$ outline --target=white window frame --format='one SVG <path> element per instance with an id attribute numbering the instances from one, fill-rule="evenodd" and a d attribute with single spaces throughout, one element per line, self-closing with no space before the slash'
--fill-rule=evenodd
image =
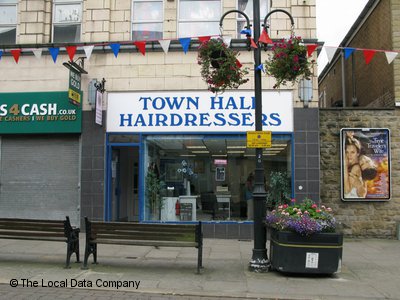
<path id="1" fill-rule="evenodd" d="M 180 13 L 181 1 L 208 1 L 206 0 L 179 0 L 178 4 L 177 19 L 177 36 L 180 38 L 187 37 L 191 37 L 194 35 L 193 34 L 190 36 L 181 36 L 180 32 L 179 31 L 179 25 L 182 23 L 199 23 L 199 26 L 203 26 L 200 24 L 205 23 L 213 23 L 217 22 L 219 29 L 219 22 L 221 17 L 223 13 L 223 0 L 213 0 L 215 1 L 219 1 L 220 3 L 220 10 L 221 14 L 216 19 L 204 20 L 181 19 L 180 18 Z"/>
<path id="2" fill-rule="evenodd" d="M 246 26 L 246 20 L 244 16 L 240 14 L 237 14 L 237 19 L 236 23 L 237 29 L 237 38 L 245 38 L 245 35 L 241 34 L 240 33 L 241 30 L 245 29 L 244 27 L 240 29 L 238 25 L 240 21 L 244 22 L 244 26 Z M 260 8 L 260 27 L 261 25 L 260 32 L 261 32 L 265 16 L 270 12 L 270 1 L 268 0 L 260 0 L 260 2 L 263 1 L 267 2 L 266 3 L 267 12 L 262 12 Z M 254 21 L 249 15 L 250 25 L 251 23 L 252 27 L 251 29 L 253 33 Z M 237 0 L 236 3 L 236 5 L 237 9 L 242 11 L 244 11 L 239 8 L 239 0 Z M 251 1 L 254 3 L 254 0 L 248 0 Z"/>
<path id="3" fill-rule="evenodd" d="M 131 32 L 130 34 L 132 41 L 133 39 L 133 28 L 134 24 L 161 24 L 161 31 L 162 35 L 161 38 L 163 38 L 164 34 L 164 11 L 165 5 L 164 0 L 132 0 L 131 3 L 131 24 L 130 28 Z M 141 20 L 137 21 L 133 20 L 134 12 L 134 3 L 136 2 L 161 2 L 162 4 L 161 15 L 161 20 L 158 21 L 154 20 Z"/>
<path id="4" fill-rule="evenodd" d="M 52 41 L 54 41 L 54 39 L 55 27 L 59 25 L 79 25 L 80 29 L 80 35 L 78 39 L 78 42 L 80 42 L 82 37 L 82 32 L 83 12 L 83 0 L 53 0 L 53 10 L 52 31 Z M 57 22 L 55 19 L 57 6 L 67 5 L 71 5 L 69 4 L 79 4 L 81 8 L 80 13 L 81 13 L 80 18 L 80 20 L 75 22 Z M 72 41 L 65 41 L 68 42 L 74 42 Z"/>
<path id="5" fill-rule="evenodd" d="M 16 0 L 2 0 L 4 1 L 0 1 L 0 7 L 14 7 L 15 9 L 15 11 L 16 23 L 8 23 L 0 24 L 0 28 L 5 28 L 14 27 L 15 29 L 15 31 L 17 31 L 18 13 L 18 9 L 17 4 L 18 6 L 18 1 Z M 17 33 L 15 36 L 14 42 L 9 44 L 14 44 L 16 43 L 16 39 Z"/>

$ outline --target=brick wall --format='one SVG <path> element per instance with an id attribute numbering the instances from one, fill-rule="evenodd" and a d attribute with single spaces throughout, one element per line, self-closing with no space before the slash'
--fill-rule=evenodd
<path id="1" fill-rule="evenodd" d="M 363 51 L 354 51 L 353 57 L 349 57 L 345 62 L 345 69 L 346 107 L 353 106 L 353 83 L 355 86 L 355 97 L 358 102 L 355 106 L 383 107 L 381 105 L 388 107 L 394 107 L 394 64 L 388 65 L 385 53 L 377 52 L 372 60 L 368 65 L 366 65 Z M 397 18 L 395 13 L 391 11 L 391 1 L 378 1 L 379 3 L 354 37 L 345 47 L 349 47 L 367 49 L 379 49 L 388 50 L 395 49 L 392 43 L 392 34 L 395 39 L 396 34 L 391 31 L 392 26 L 391 15 L 393 13 L 393 18 Z M 342 60 L 339 58 L 327 75 L 319 84 L 319 93 L 325 91 L 328 107 L 332 107 L 336 101 L 342 101 Z M 384 101 L 379 101 L 375 102 L 375 100 L 382 97 L 382 95 L 386 95 Z M 352 76 L 352 71 L 354 67 L 354 82 Z M 394 31 L 400 27 L 393 27 Z"/>
<path id="2" fill-rule="evenodd" d="M 322 109 L 320 112 L 320 158 L 321 202 L 325 205 L 332 207 L 335 213 L 336 218 L 343 224 L 344 234 L 356 237 L 361 236 L 366 237 L 389 238 L 394 238 L 396 234 L 396 222 L 400 222 L 400 187 L 398 183 L 400 179 L 400 139 L 397 133 L 400 125 L 400 109 L 369 109 Z M 340 195 L 341 187 L 340 150 L 339 144 L 340 128 L 389 128 L 391 132 L 391 177 L 392 199 L 384 202 L 343 202 Z"/>

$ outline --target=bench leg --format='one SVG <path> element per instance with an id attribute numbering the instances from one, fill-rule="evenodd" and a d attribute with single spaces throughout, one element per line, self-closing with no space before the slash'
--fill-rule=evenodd
<path id="1" fill-rule="evenodd" d="M 197 270 L 197 274 L 200 274 L 200 269 L 203 268 L 202 263 L 202 246 L 201 244 L 198 248 L 198 259 Z"/>
<path id="2" fill-rule="evenodd" d="M 70 262 L 72 254 L 75 253 L 76 255 L 77 262 L 80 262 L 79 253 L 79 240 L 75 240 L 67 242 L 67 253 L 66 264 L 65 268 L 70 268 Z"/>
<path id="3" fill-rule="evenodd" d="M 84 262 L 82 268 L 83 269 L 88 269 L 87 263 L 88 265 L 88 259 L 91 253 L 93 255 L 94 263 L 97 264 L 97 244 L 89 243 L 90 244 L 86 244 L 85 254 L 84 258 Z"/>

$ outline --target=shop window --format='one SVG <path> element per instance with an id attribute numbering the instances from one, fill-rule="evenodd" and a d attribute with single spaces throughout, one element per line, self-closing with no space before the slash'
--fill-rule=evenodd
<path id="1" fill-rule="evenodd" d="M 163 39 L 163 1 L 155 0 L 133 0 L 132 5 L 132 40 L 148 40 Z"/>
<path id="2" fill-rule="evenodd" d="M 82 10 L 82 0 L 53 0 L 53 42 L 57 43 L 72 42 L 80 42 L 81 36 Z"/>
<path id="3" fill-rule="evenodd" d="M 152 185 L 158 189 L 160 204 L 157 212 L 149 211 L 149 206 L 154 209 L 154 205 L 150 205 L 149 199 L 154 202 L 154 194 L 150 195 L 149 182 L 147 182 L 144 200 L 146 209 L 145 220 L 175 221 L 222 221 L 233 220 L 240 221 L 252 219 L 252 208 L 248 209 L 251 204 L 252 189 L 251 174 L 254 174 L 255 162 L 255 149 L 246 148 L 246 135 L 150 135 L 145 137 L 144 149 L 145 177 L 152 180 Z M 290 183 L 291 169 L 291 147 L 290 136 L 281 135 L 273 137 L 272 148 L 264 149 L 265 187 L 270 187 L 269 175 L 272 171 L 285 173 Z M 155 175 L 150 173 L 155 170 Z M 158 179 L 154 182 L 154 176 Z"/>
<path id="4" fill-rule="evenodd" d="M 179 3 L 178 30 L 179 37 L 190 37 L 203 36 L 216 35 L 220 34 L 219 25 L 219 20 L 222 15 L 221 10 L 221 0 L 180 0 Z"/>
<path id="5" fill-rule="evenodd" d="M 16 44 L 16 37 L 17 15 L 17 0 L 0 0 L 0 44 Z"/>
<path id="6" fill-rule="evenodd" d="M 250 20 L 250 24 L 253 25 L 253 0 L 238 0 L 238 10 L 242 11 L 243 12 L 248 16 Z M 237 14 L 237 38 L 240 38 L 245 36 L 239 33 L 243 30 L 247 24 L 246 25 L 246 21 L 245 17 L 240 14 Z M 268 14 L 268 7 L 267 0 L 260 0 L 260 25 L 262 25 L 264 21 L 265 16 Z M 262 30 L 262 26 L 261 29 L 259 30 Z"/>

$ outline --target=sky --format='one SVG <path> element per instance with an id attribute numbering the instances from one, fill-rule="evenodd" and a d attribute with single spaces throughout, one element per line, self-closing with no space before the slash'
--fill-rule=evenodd
<path id="1" fill-rule="evenodd" d="M 318 40 L 324 42 L 326 46 L 338 46 L 345 36 L 369 0 L 316 0 L 316 8 L 317 34 Z M 325 49 L 320 54 L 318 60 L 318 73 L 320 74 L 328 61 L 326 56 Z"/>

